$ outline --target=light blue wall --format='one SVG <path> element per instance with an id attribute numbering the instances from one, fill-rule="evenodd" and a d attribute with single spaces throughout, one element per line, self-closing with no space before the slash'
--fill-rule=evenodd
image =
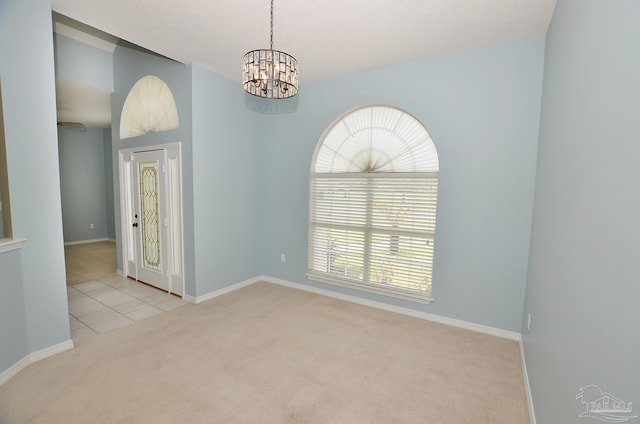
<path id="1" fill-rule="evenodd" d="M 2 84 L 5 129 L 14 237 L 27 239 L 26 245 L 18 251 L 3 255 L 0 261 L 2 285 L 8 285 L 9 297 L 15 304 L 1 311 L 2 320 L 27 329 L 24 333 L 2 331 L 0 366 L 4 366 L 19 357 L 70 339 L 67 305 L 59 176 L 51 12 L 50 3 L 45 0 L 3 0 L 0 4 L 0 73 Z"/>
<path id="2" fill-rule="evenodd" d="M 117 172 L 117 149 L 181 141 L 183 154 L 183 198 L 185 247 L 186 293 L 193 296 L 201 295 L 257 275 L 256 256 L 256 219 L 257 179 L 254 165 L 256 161 L 254 143 L 255 126 L 249 122 L 241 89 L 236 83 L 199 66 L 189 67 L 128 46 L 117 46 L 114 58 L 116 80 L 113 107 L 114 172 Z M 149 74 L 156 75 L 163 79 L 172 90 L 177 103 L 180 117 L 180 130 L 172 131 L 119 141 L 119 123 L 122 106 L 130 89 L 139 78 Z M 115 206 L 119 209 L 119 194 L 116 186 Z M 119 228 L 119 217 L 116 213 L 116 228 Z"/>
<path id="3" fill-rule="evenodd" d="M 55 61 L 56 76 L 62 79 L 112 92 L 114 88 L 113 67 L 113 57 L 112 53 L 83 43 L 60 34 L 54 33 Z"/>
<path id="4" fill-rule="evenodd" d="M 260 208 L 260 270 L 266 275 L 512 331 L 520 331 L 527 266 L 534 185 L 544 48 L 544 38 L 536 38 L 443 56 L 306 85 L 300 89 L 297 111 L 286 114 L 258 115 L 260 135 L 255 141 L 258 149 Z M 308 196 L 310 164 L 315 146 L 325 129 L 343 113 L 357 106 L 375 103 L 390 104 L 411 113 L 424 124 L 432 136 L 440 158 L 440 178 L 433 285 L 434 303 L 426 305 L 400 301 L 308 281 L 305 277 L 307 266 Z M 286 264 L 280 262 L 280 253 L 287 254 Z"/>
<path id="5" fill-rule="evenodd" d="M 115 231 L 114 198 L 113 175 L 112 139 L 112 133 L 111 128 L 106 128 L 102 130 L 103 138 L 104 175 L 104 182 L 106 197 L 106 218 L 107 238 L 114 240 L 116 239 Z"/>
<path id="6" fill-rule="evenodd" d="M 86 133 L 73 133 L 68 129 L 60 133 L 66 157 L 59 160 L 64 160 L 69 170 L 61 169 L 62 185 L 64 232 L 65 242 L 106 238 L 115 239 L 115 226 L 113 208 L 113 179 L 111 143 L 111 130 L 107 127 L 100 137 L 104 138 L 104 148 L 109 150 L 102 153 L 104 164 L 91 168 L 69 162 L 77 155 L 90 155 L 90 162 L 97 162 L 99 153 L 97 151 L 98 136 L 96 128 Z M 113 53 L 86 44 L 60 34 L 53 33 L 56 78 L 112 92 L 114 88 L 113 65 Z M 101 191 L 106 197 L 105 201 L 98 200 L 99 193 L 93 190 L 98 185 L 99 169 L 105 170 L 102 177 L 104 187 Z M 72 177 L 79 172 L 90 176 L 88 183 L 84 184 Z M 83 135 L 91 142 L 91 148 L 79 146 L 78 141 Z M 96 208 L 101 201 L 106 207 L 99 213 Z M 96 227 L 93 231 L 89 229 L 88 223 L 94 223 Z M 84 203 L 80 197 L 89 196 Z M 91 185 L 91 192 L 87 191 Z M 100 220 L 100 224 L 93 222 Z M 79 149 L 84 149 L 81 154 Z"/>
<path id="7" fill-rule="evenodd" d="M 105 179 L 105 163 L 103 129 L 87 129 L 87 131 L 79 131 L 58 126 L 58 136 L 60 171 L 64 242 L 72 242 L 107 238 L 108 234 L 107 213 L 107 199 Z M 89 228 L 92 223 L 94 228 Z"/>
<path id="8" fill-rule="evenodd" d="M 0 254 L 0 270 L 2 277 L 0 303 L 0 374 L 20 360 L 29 352 L 28 345 L 25 303 L 23 292 L 23 283 L 21 269 L 21 255 L 18 250 Z"/>
<path id="9" fill-rule="evenodd" d="M 264 142 L 262 128 L 256 123 L 254 114 L 246 109 L 242 89 L 238 83 L 222 77 L 203 67 L 194 64 L 193 69 L 193 160 L 195 252 L 197 295 L 202 295 L 258 275 L 256 249 L 258 244 L 257 221 L 262 212 L 258 201 L 258 189 L 262 176 L 256 172 L 256 162 L 263 160 L 257 156 L 258 146 Z"/>
<path id="10" fill-rule="evenodd" d="M 632 404 L 635 416 L 640 412 L 640 307 L 640 200 L 639 194 L 640 173 L 640 2 L 633 0 L 559 0 L 547 37 L 538 163 L 529 270 L 524 313 L 532 316 L 531 331 L 522 328 L 526 359 L 538 424 L 598 422 L 594 419 L 577 417 L 586 408 L 575 399 L 580 387 L 592 384 Z"/>
<path id="11" fill-rule="evenodd" d="M 176 142 L 182 142 L 182 183 L 184 234 L 184 265 L 186 294 L 194 296 L 195 291 L 194 215 L 192 132 L 192 96 L 191 67 L 151 53 L 124 43 L 116 47 L 114 54 L 114 93 L 112 97 L 112 125 L 114 196 L 115 211 L 120 211 L 120 199 L 118 165 L 118 149 L 139 147 Z M 120 140 L 120 121 L 122 108 L 127 95 L 135 83 L 145 75 L 154 75 L 162 79 L 172 91 L 177 107 L 180 123 L 180 129 Z M 115 221 L 118 269 L 122 270 L 121 245 L 120 214 L 115 212 Z"/>

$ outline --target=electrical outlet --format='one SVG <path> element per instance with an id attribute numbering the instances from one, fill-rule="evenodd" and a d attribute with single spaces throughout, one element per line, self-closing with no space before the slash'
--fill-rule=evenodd
<path id="1" fill-rule="evenodd" d="M 90 224 L 89 228 L 90 226 L 90 229 L 94 229 L 94 224 L 92 224 L 94 223 Z"/>
<path id="2" fill-rule="evenodd" d="M 283 254 L 281 254 L 281 262 L 284 263 L 286 262 L 286 256 L 283 252 Z"/>
<path id="3" fill-rule="evenodd" d="M 528 312 L 527 328 L 527 330 L 530 330 L 531 326 L 531 314 L 529 313 Z"/>

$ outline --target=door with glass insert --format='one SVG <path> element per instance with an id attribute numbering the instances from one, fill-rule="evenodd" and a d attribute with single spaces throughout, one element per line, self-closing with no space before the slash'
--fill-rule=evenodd
<path id="1" fill-rule="evenodd" d="M 166 157 L 164 149 L 154 151 L 132 153 L 133 189 L 133 211 L 132 224 L 134 236 L 136 279 L 165 290 L 169 290 L 169 273 L 167 264 L 168 254 L 167 214 Z"/>

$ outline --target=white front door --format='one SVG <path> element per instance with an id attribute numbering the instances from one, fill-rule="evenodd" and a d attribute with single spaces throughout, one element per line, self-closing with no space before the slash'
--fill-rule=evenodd
<path id="1" fill-rule="evenodd" d="M 169 291 L 169 275 L 166 261 L 168 257 L 167 208 L 166 159 L 164 150 L 132 153 L 131 159 L 133 171 L 133 227 L 135 250 L 135 278 L 139 280 L 165 290 Z"/>
<path id="2" fill-rule="evenodd" d="M 173 143 L 155 147 L 157 150 L 125 149 L 119 150 L 120 166 L 121 211 L 123 267 L 125 275 L 175 294 L 183 295 L 184 289 L 182 254 L 183 244 L 182 235 L 181 156 L 179 143 Z"/>

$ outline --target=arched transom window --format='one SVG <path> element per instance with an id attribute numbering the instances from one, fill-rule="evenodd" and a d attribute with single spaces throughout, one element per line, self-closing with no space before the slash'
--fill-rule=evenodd
<path id="1" fill-rule="evenodd" d="M 148 75 L 137 81 L 128 94 L 122 110 L 120 126 L 120 138 L 123 139 L 175 129 L 179 128 L 179 118 L 176 104 L 171 90 L 163 80 L 153 75 Z"/>
<path id="2" fill-rule="evenodd" d="M 339 119 L 327 130 L 317 146 L 312 163 L 310 183 L 310 200 L 308 278 L 415 301 L 427 302 L 431 300 L 432 269 L 434 250 L 439 162 L 435 147 L 428 132 L 420 122 L 406 112 L 387 106 L 366 106 L 350 112 Z"/>

